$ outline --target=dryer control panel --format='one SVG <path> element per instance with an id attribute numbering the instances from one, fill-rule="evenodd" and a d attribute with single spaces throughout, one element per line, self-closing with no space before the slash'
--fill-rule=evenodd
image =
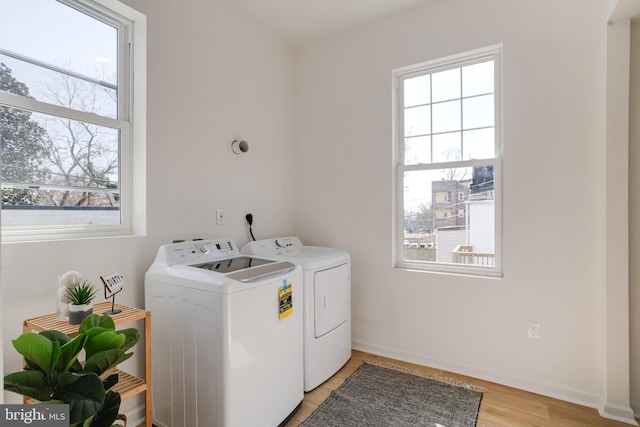
<path id="1" fill-rule="evenodd" d="M 239 252 L 234 242 L 228 239 L 217 239 L 213 240 L 202 240 L 196 241 L 175 243 L 162 246 L 161 254 L 164 254 L 166 264 L 170 265 L 181 264 L 188 264 L 209 262 L 215 260 L 220 260 L 239 255 Z"/>
<path id="2" fill-rule="evenodd" d="M 285 255 L 296 251 L 300 249 L 304 246 L 298 237 L 293 236 L 291 237 L 283 237 L 271 239 L 266 239 L 247 243 L 242 249 L 242 253 L 264 255 Z"/>

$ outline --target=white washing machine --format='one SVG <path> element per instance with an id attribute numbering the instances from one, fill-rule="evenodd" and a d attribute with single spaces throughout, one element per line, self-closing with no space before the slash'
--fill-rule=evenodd
<path id="1" fill-rule="evenodd" d="M 205 240 L 163 245 L 145 276 L 145 303 L 152 320 L 152 384 L 153 424 L 160 427 L 274 427 L 284 423 L 295 411 L 303 399 L 303 344 L 302 269 L 290 262 L 241 255 L 231 240 Z"/>
<path id="2" fill-rule="evenodd" d="M 328 379 L 344 365 L 351 357 L 351 310 L 350 253 L 341 250 L 329 248 L 303 245 L 297 237 L 285 237 L 250 242 L 243 247 L 241 252 L 250 255 L 265 256 L 274 259 L 283 259 L 302 266 L 304 281 L 304 391 L 310 391 Z"/>

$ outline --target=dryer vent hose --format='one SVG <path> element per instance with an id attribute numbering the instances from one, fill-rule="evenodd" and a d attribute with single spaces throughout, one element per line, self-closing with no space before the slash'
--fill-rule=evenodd
<path id="1" fill-rule="evenodd" d="M 251 237 L 253 240 L 254 241 L 256 240 L 253 234 L 252 229 L 253 217 L 250 213 L 246 215 L 246 220 L 249 225 L 249 230 Z"/>

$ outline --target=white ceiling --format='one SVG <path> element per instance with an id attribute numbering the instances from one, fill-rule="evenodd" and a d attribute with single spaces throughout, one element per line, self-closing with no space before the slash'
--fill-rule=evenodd
<path id="1" fill-rule="evenodd" d="M 333 32 L 342 30 L 362 23 L 429 0 L 233 0 L 242 7 L 293 45 L 300 45 L 323 37 Z"/>

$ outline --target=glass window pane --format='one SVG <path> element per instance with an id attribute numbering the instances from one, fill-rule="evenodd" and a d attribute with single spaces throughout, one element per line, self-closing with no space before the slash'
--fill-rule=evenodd
<path id="1" fill-rule="evenodd" d="M 462 149 L 461 132 L 453 132 L 451 133 L 439 134 L 433 136 L 433 162 L 436 163 L 458 161 L 462 159 Z"/>
<path id="2" fill-rule="evenodd" d="M 17 59 L 9 55 L 0 55 L 0 61 L 7 66 L 2 71 L 11 75 L 16 81 L 25 85 L 29 91 L 9 89 L 11 93 L 31 97 L 37 100 L 86 112 L 91 112 L 111 118 L 117 118 L 117 105 L 118 29 L 57 1 L 27 0 L 0 0 L 0 47 L 20 55 L 25 59 Z"/>
<path id="3" fill-rule="evenodd" d="M 118 185 L 119 174 L 118 170 L 119 130 L 64 118 L 34 113 L 33 118 L 47 133 L 46 142 L 49 152 L 41 166 L 46 168 L 50 173 L 47 183 L 88 187 L 109 188 Z"/>
<path id="4" fill-rule="evenodd" d="M 495 264 L 495 205 L 493 197 L 493 167 L 457 168 L 404 172 L 404 254 L 406 260 L 491 266 Z"/>
<path id="5" fill-rule="evenodd" d="M 405 152 L 404 164 L 408 165 L 411 164 L 426 164 L 431 163 L 431 136 L 422 136 L 420 137 L 405 138 L 404 148 Z"/>
<path id="6" fill-rule="evenodd" d="M 436 171 L 413 171 L 404 173 L 404 209 L 403 213 L 404 239 L 404 259 L 434 262 L 436 258 L 435 247 L 435 235 L 433 227 L 433 218 L 431 184 L 437 177 Z"/>
<path id="7" fill-rule="evenodd" d="M 432 106 L 433 112 L 433 133 L 456 131 L 461 129 L 461 117 L 460 100 L 451 101 L 435 104 Z"/>
<path id="8" fill-rule="evenodd" d="M 430 106 L 422 106 L 420 107 L 414 107 L 405 109 L 404 120 L 404 133 L 405 137 L 412 136 L 429 134 L 431 132 L 430 113 Z"/>
<path id="9" fill-rule="evenodd" d="M 0 46 L 7 49 L 46 63 L 63 67 L 81 74 L 96 76 L 113 84 L 116 84 L 117 54 L 117 29 L 66 5 L 57 1 L 27 0 L 0 0 Z"/>
<path id="10" fill-rule="evenodd" d="M 15 95 L 30 97 L 40 101 L 81 111 L 95 113 L 102 116 L 116 119 L 118 110 L 117 99 L 117 91 L 112 88 L 97 84 L 62 73 L 41 67 L 0 54 L 0 63 L 4 63 L 6 67 L 0 65 L 0 81 L 14 83 L 5 90 Z"/>
<path id="11" fill-rule="evenodd" d="M 477 159 L 486 159 L 495 157 L 495 143 L 494 128 L 488 128 L 484 129 L 481 129 L 463 132 L 463 154 L 464 160 Z"/>
<path id="12" fill-rule="evenodd" d="M 460 68 L 449 70 L 432 74 L 432 102 L 436 102 L 449 100 L 459 98 L 461 97 L 460 90 Z"/>
<path id="13" fill-rule="evenodd" d="M 494 96 L 492 95 L 479 96 L 467 99 L 463 99 L 463 129 L 469 129 L 492 126 L 494 125 Z"/>
<path id="14" fill-rule="evenodd" d="M 405 217 L 409 214 L 413 214 L 420 210 L 431 208 L 432 195 L 431 190 L 431 183 L 436 180 L 443 179 L 442 171 L 438 170 L 422 170 L 418 171 L 409 171 L 404 173 L 404 207 Z M 434 227 L 417 227 L 408 225 L 405 220 L 405 230 L 409 232 L 416 232 L 420 230 L 432 229 Z"/>
<path id="15" fill-rule="evenodd" d="M 3 228 L 19 228 L 65 226 L 112 226 L 121 224 L 121 212 L 118 205 L 110 206 L 106 205 L 96 206 L 53 206 L 46 207 L 31 205 L 29 201 L 40 199 L 54 199 L 59 200 L 65 197 L 76 200 L 84 198 L 90 200 L 102 200 L 113 199 L 113 194 L 101 192 L 60 191 L 39 189 L 5 189 L 2 192 L 4 204 L 2 208 L 1 219 Z M 18 203 L 7 203 L 15 199 Z"/>
<path id="16" fill-rule="evenodd" d="M 426 104 L 430 103 L 430 75 L 425 75 L 404 80 L 404 90 L 403 94 L 404 98 L 404 106 L 407 107 Z"/>
<path id="17" fill-rule="evenodd" d="M 494 93 L 494 61 L 487 61 L 478 64 L 462 67 L 462 82 L 463 96 L 467 97 L 481 94 Z"/>
<path id="18" fill-rule="evenodd" d="M 2 186 L 3 206 L 11 206 L 8 216 L 15 217 L 17 207 L 23 207 L 31 213 L 25 213 L 23 226 L 40 225 L 58 225 L 58 212 L 66 211 L 65 218 L 72 217 L 79 221 L 84 218 L 88 221 L 73 225 L 96 224 L 92 210 L 108 210 L 107 218 L 117 218 L 115 224 L 120 224 L 119 157 L 120 134 L 118 130 L 101 126 L 13 108 L 0 107 L 2 154 L 0 172 Z M 3 227 L 8 226 L 19 219 L 20 215 L 3 223 Z M 47 215 L 42 213 L 51 212 L 51 223 L 46 223 Z M 67 212 L 76 210 L 74 216 Z M 29 216 L 39 217 L 32 221 Z M 6 217 L 3 209 L 3 222 Z"/>

